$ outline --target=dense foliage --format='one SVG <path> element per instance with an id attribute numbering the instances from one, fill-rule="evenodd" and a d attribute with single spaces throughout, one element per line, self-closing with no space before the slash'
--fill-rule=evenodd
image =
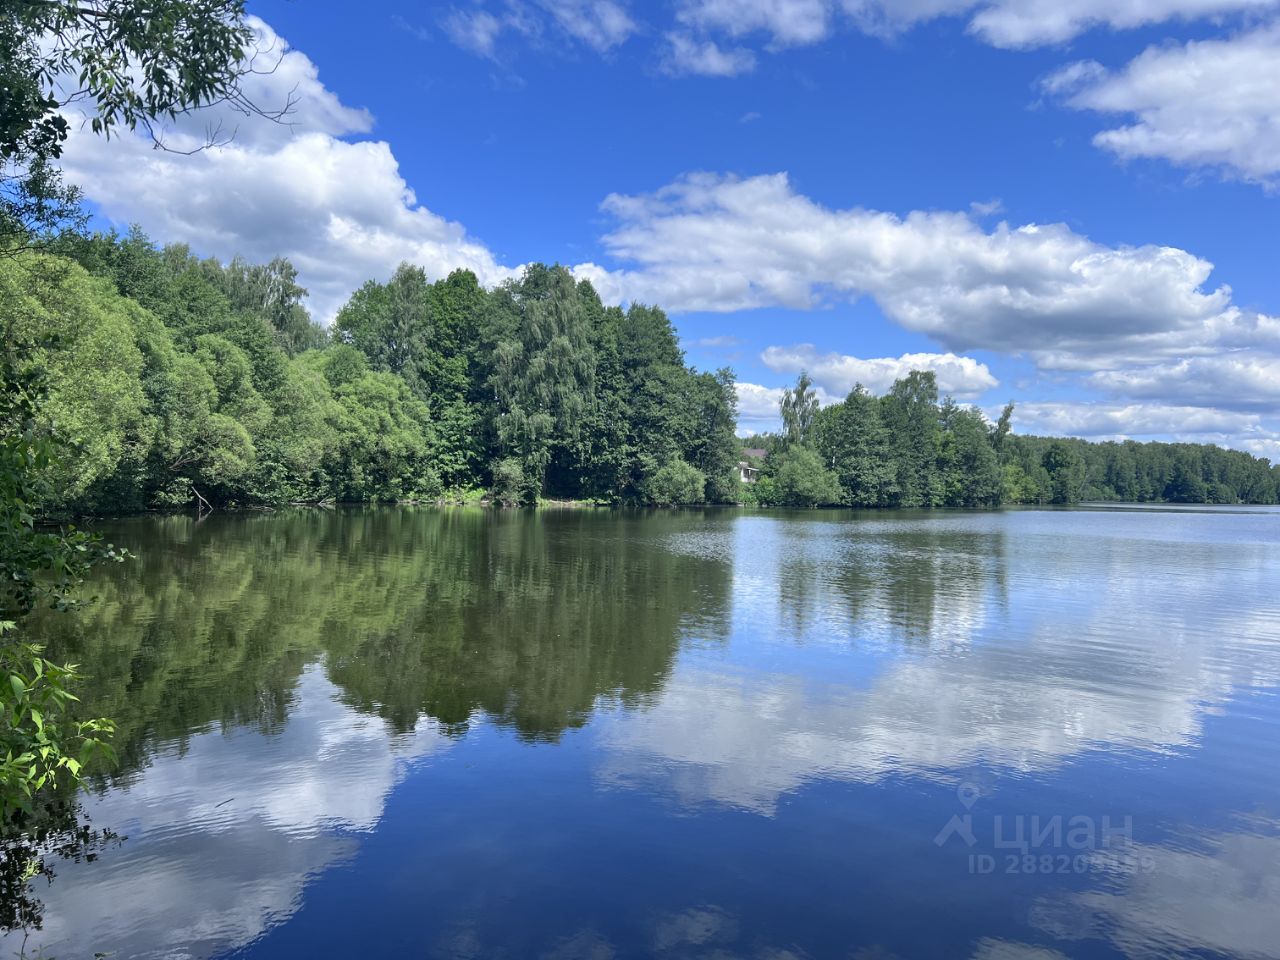
<path id="1" fill-rule="evenodd" d="M 16 835 L 25 835 L 31 819 L 47 808 L 40 795 L 75 789 L 83 764 L 105 746 L 101 738 L 112 729 L 109 721 L 72 719 L 69 711 L 76 698 L 71 689 L 80 678 L 74 665 L 59 664 L 45 658 L 41 647 L 28 639 L 26 620 L 40 606 L 65 611 L 77 605 L 76 589 L 92 566 L 102 561 L 123 559 L 124 553 L 72 527 L 47 530 L 36 525 L 40 504 L 49 498 L 59 459 L 70 448 L 67 440 L 38 416 L 45 387 L 39 369 L 19 360 L 12 337 L 0 355 L 0 678 L 0 842 L 8 854 L 9 841 Z"/>
<path id="2" fill-rule="evenodd" d="M 528 503 L 547 497 L 642 503 L 732 502 L 737 499 L 736 389 L 731 372 L 700 373 L 686 366 L 669 318 L 652 306 L 606 307 L 592 288 L 560 267 L 530 266 L 521 278 L 489 291 L 463 270 L 432 284 L 419 268 L 403 265 L 386 283 L 368 282 L 341 309 L 331 335 L 309 320 L 293 268 L 283 259 L 262 266 L 197 259 L 182 245 L 158 248 L 137 231 L 127 234 L 65 235 L 49 254 L 26 251 L 0 261 L 0 319 L 16 338 L 32 343 L 31 359 L 47 376 L 52 391 L 42 415 L 84 443 L 61 469 L 51 510 L 103 514 L 170 505 L 433 499 L 469 490 L 492 489 L 501 501 Z"/>
<path id="3" fill-rule="evenodd" d="M 1012 404 L 993 425 L 975 408 L 964 408 L 948 397 L 940 401 L 934 374 L 916 371 L 895 383 L 887 395 L 877 398 L 858 385 L 844 401 L 819 409 L 807 375 L 785 392 L 780 408 L 784 426 L 782 434 L 751 437 L 745 445 L 767 450 L 759 481 L 746 491 L 756 503 L 793 506 L 908 507 L 991 507 L 1005 503 L 1068 504 L 1084 500 L 1207 503 L 1274 503 L 1280 500 L 1280 468 L 1249 454 L 1208 445 L 1123 442 L 1090 443 L 1083 440 L 1014 435 L 1010 430 Z"/>

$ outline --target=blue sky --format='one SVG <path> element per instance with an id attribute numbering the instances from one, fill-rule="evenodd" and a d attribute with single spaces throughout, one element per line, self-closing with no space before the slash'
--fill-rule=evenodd
<path id="1" fill-rule="evenodd" d="M 140 142 L 72 137 L 66 167 L 104 217 L 221 257 L 289 255 L 302 271 L 316 316 L 327 320 L 356 285 L 410 259 L 437 275 L 465 265 L 493 284 L 532 260 L 559 261 L 595 282 L 607 299 L 656 301 L 672 313 L 693 364 L 734 367 L 742 383 L 743 429 L 770 425 L 778 388 L 807 366 L 829 398 L 840 398 L 855 378 L 878 390 L 913 365 L 936 369 L 943 387 L 989 411 L 1014 398 L 1021 431 L 1207 440 L 1280 458 L 1280 280 L 1274 267 L 1280 208 L 1280 0 L 674 0 L 664 3 L 504 0 L 442 4 L 249 1 L 272 74 L 253 78 L 251 91 L 268 106 L 294 92 L 298 102 L 289 129 L 225 115 L 184 119 L 169 134 L 178 146 L 220 122 L 234 140 L 191 157 L 153 152 Z"/>

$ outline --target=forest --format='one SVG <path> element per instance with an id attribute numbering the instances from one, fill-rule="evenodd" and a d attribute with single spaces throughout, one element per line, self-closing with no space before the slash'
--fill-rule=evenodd
<path id="1" fill-rule="evenodd" d="M 1122 441 L 1090 442 L 1081 439 L 1017 435 L 1011 431 L 1013 404 L 1007 404 L 994 425 L 977 408 L 960 406 L 947 396 L 940 400 L 933 372 L 915 371 L 895 383 L 885 396 L 875 397 L 858 384 L 843 401 L 820 408 L 811 380 L 804 374 L 785 392 L 781 406 L 784 431 L 746 438 L 745 448 L 763 451 L 758 482 L 744 488 L 744 500 L 765 505 L 919 508 L 994 507 L 1003 504 L 1071 504 L 1079 501 L 1272 504 L 1280 501 L 1280 467 L 1244 452 L 1203 444 Z"/>
<path id="2" fill-rule="evenodd" d="M 336 502 L 473 501 L 531 505 L 545 499 L 643 505 L 738 503 L 808 507 L 994 507 L 1006 503 L 1072 503 L 1082 500 L 1275 503 L 1280 469 L 1245 453 L 1202 444 L 1100 443 L 1013 434 L 1011 404 L 994 425 L 980 411 L 940 396 L 933 373 L 914 371 L 878 398 L 859 386 L 843 401 L 822 408 L 806 375 L 783 395 L 782 433 L 738 440 L 733 371 L 700 372 L 686 365 L 672 322 L 657 306 L 606 306 L 590 285 L 557 266 L 531 265 L 518 280 L 487 290 L 466 270 L 432 282 L 420 268 L 403 263 L 386 282 L 370 280 L 352 295 L 328 330 L 312 322 L 294 267 L 282 258 L 263 265 L 198 258 L 182 245 L 158 246 L 136 229 L 127 233 L 67 231 L 46 247 L 0 258 L 0 311 L 7 342 L 48 384 L 43 416 L 77 444 L 59 466 L 50 514 L 110 515 L 190 505 L 210 507 Z M 744 447 L 767 450 L 757 483 L 740 483 L 737 468 Z"/>
<path id="3" fill-rule="evenodd" d="M 309 319 L 293 267 L 281 258 L 265 265 L 198 259 L 182 246 L 157 247 L 136 230 L 127 235 L 66 233 L 46 251 L 0 259 L 0 308 L 7 341 L 45 376 L 50 390 L 43 414 L 80 445 L 62 466 L 55 511 L 99 516 L 188 504 L 216 506 L 333 501 L 362 502 L 474 497 L 489 491 L 501 503 L 533 503 L 545 498 L 656 504 L 735 501 L 736 393 L 731 372 L 702 373 L 686 366 L 672 324 L 661 310 L 646 306 L 606 307 L 592 288 L 560 267 L 530 266 L 520 279 L 488 292 L 465 270 L 431 283 L 421 269 L 403 264 L 386 283 L 371 281 L 356 291 L 327 332 Z"/>

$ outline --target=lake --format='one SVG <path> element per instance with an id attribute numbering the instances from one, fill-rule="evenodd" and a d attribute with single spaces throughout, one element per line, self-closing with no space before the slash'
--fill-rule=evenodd
<path id="1" fill-rule="evenodd" d="M 87 713 L 116 718 L 120 771 L 82 801 L 94 824 L 122 834 L 91 862 L 59 861 L 53 883 L 36 885 L 45 920 L 25 948 L 57 957 L 252 958 L 837 958 L 841 960 L 1280 957 L 1280 517 L 1274 508 L 1143 508 L 914 513 L 417 509 L 348 509 L 141 518 L 102 526 L 139 556 L 94 580 L 95 606 L 40 622 L 53 654 L 83 665 Z"/>

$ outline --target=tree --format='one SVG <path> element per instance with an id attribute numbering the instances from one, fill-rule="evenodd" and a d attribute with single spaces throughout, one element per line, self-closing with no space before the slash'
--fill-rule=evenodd
<path id="1" fill-rule="evenodd" d="M 871 507 L 886 505 L 891 499 L 896 478 L 888 442 L 890 438 L 882 420 L 880 402 L 860 384 L 856 384 L 844 401 L 820 411 L 814 425 L 815 446 L 824 461 L 835 473 L 844 495 L 843 503 L 853 506 Z"/>
<path id="2" fill-rule="evenodd" d="M 85 762 L 107 749 L 104 738 L 112 732 L 107 720 L 74 721 L 68 707 L 76 699 L 71 690 L 81 678 L 74 665 L 60 665 L 44 659 L 41 648 L 23 639 L 24 619 L 39 605 L 67 611 L 77 605 L 76 591 L 90 567 L 107 560 L 123 560 L 127 554 L 70 526 L 56 531 L 36 527 L 42 506 L 52 498 L 54 467 L 71 446 L 40 414 L 46 393 L 40 370 L 16 361 L 16 343 L 10 339 L 0 358 L 0 714 L 6 719 L 0 730 L 0 826 L 5 834 L 29 812 L 41 791 L 75 791 Z"/>
<path id="3" fill-rule="evenodd" d="M 785 506 L 806 507 L 841 503 L 842 495 L 836 475 L 824 466 L 818 454 L 809 447 L 802 445 L 792 445 L 780 454 L 780 460 L 774 470 L 774 481 L 777 501 Z"/>
<path id="4" fill-rule="evenodd" d="M 1048 475 L 1050 502 L 1057 504 L 1071 504 L 1079 501 L 1084 487 L 1086 473 L 1083 460 L 1071 444 L 1063 441 L 1053 441 L 1042 458 L 1042 465 Z"/>
<path id="5" fill-rule="evenodd" d="M 794 387 L 785 389 L 780 404 L 780 410 L 786 438 L 790 443 L 804 443 L 808 438 L 809 432 L 819 408 L 819 403 L 815 392 L 812 388 L 813 383 L 806 372 L 802 370 Z"/>
<path id="6" fill-rule="evenodd" d="M 1011 400 L 1004 407 L 996 424 L 992 429 L 991 435 L 992 447 L 1003 464 L 1007 437 L 1011 434 L 1012 425 L 1012 418 L 1015 406 Z"/>
<path id="7" fill-rule="evenodd" d="M 513 457 L 520 462 L 525 486 L 522 500 L 533 503 L 544 491 L 547 471 L 556 448 L 574 440 L 593 400 L 595 366 L 587 321 L 577 285 L 565 268 L 534 265 L 518 280 L 499 289 L 489 325 L 493 346 L 489 384 L 494 398 L 497 443 L 500 457 Z"/>
<path id="8" fill-rule="evenodd" d="M 647 502 L 658 505 L 683 505 L 704 503 L 707 479 L 700 470 L 680 459 L 674 459 L 664 464 L 652 475 L 646 486 L 645 493 Z"/>
<path id="9" fill-rule="evenodd" d="M 202 106 L 223 102 L 243 112 L 262 112 L 243 92 L 239 81 L 252 68 L 252 32 L 246 23 L 243 0 L 10 0 L 0 10 L 0 87 L 7 92 L 0 105 L 0 156 L 9 159 L 57 158 L 70 129 L 61 109 L 72 103 L 87 111 L 92 132 L 109 135 L 118 128 L 155 130 L 154 124 Z M 58 82 L 67 77 L 77 77 L 78 88 L 63 94 Z"/>
<path id="10" fill-rule="evenodd" d="M 911 371 L 908 376 L 895 382 L 887 396 L 882 399 L 882 417 L 893 442 L 893 458 L 895 481 L 893 505 L 903 507 L 934 506 L 941 498 L 934 469 L 939 433 L 938 395 L 935 374 L 931 371 Z"/>
<path id="11" fill-rule="evenodd" d="M 308 292 L 297 283 L 297 270 L 286 258 L 276 257 L 266 265 L 253 265 L 236 256 L 221 274 L 223 288 L 232 306 L 236 311 L 261 317 L 267 321 L 275 332 L 279 346 L 290 356 L 322 346 L 327 338 L 324 329 L 313 322 L 302 302 Z"/>
<path id="12" fill-rule="evenodd" d="M 955 407 L 947 411 L 946 428 L 939 441 L 938 471 L 943 487 L 943 502 L 946 506 L 961 507 L 995 506 L 1001 503 L 1003 491 L 1002 474 L 997 453 L 993 446 L 993 437 L 986 420 L 979 410 Z"/>
<path id="13" fill-rule="evenodd" d="M 63 110 L 72 105 L 86 112 L 91 131 L 108 136 L 117 130 L 143 128 L 160 145 L 164 139 L 157 125 L 199 107 L 224 104 L 233 111 L 281 119 L 291 110 L 291 102 L 267 112 L 244 94 L 240 79 L 256 69 L 252 48 L 253 34 L 246 22 L 243 0 L 8 0 L 0 6 L 0 194 L 0 244 L 28 243 L 38 231 L 54 229 L 78 216 L 78 193 L 64 186 L 51 162 L 58 158 L 71 129 Z"/>

